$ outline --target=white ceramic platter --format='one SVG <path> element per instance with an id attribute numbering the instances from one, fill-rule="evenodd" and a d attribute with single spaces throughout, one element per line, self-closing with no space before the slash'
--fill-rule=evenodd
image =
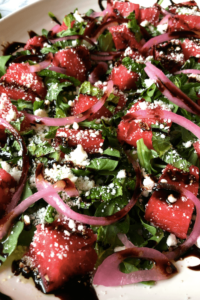
<path id="1" fill-rule="evenodd" d="M 95 287 L 100 300 L 146 300 L 150 299 L 155 300 L 188 300 L 186 299 L 196 300 L 200 300 L 200 291 L 199 287 L 200 277 L 200 272 L 194 272 L 187 268 L 187 266 L 196 265 L 200 263 L 200 260 L 196 258 L 191 257 L 179 262 L 176 264 L 179 274 L 168 280 L 157 283 L 154 287 L 149 288 L 141 284 L 138 284 L 114 288 L 109 288 L 101 286 Z M 7 17 L 0 21 L 0 44 L 8 42 L 19 41 L 26 42 L 28 38 L 27 30 L 33 30 L 40 34 L 42 28 L 51 29 L 54 24 L 48 16 L 48 12 L 51 11 L 61 20 L 68 13 L 79 7 L 79 12 L 85 12 L 90 8 L 99 11 L 97 0 L 86 0 L 82 1 L 76 0 L 41 0 Z M 12 275 L 10 266 L 13 258 L 11 256 L 4 265 L 0 269 L 0 291 L 9 296 L 14 300 L 52 300 L 59 299 L 52 295 L 44 295 L 35 288 L 32 280 L 27 280 L 22 277 L 16 277 Z M 148 0 L 136 0 L 135 3 L 138 3 L 144 6 L 151 6 L 156 1 Z M 168 5 L 168 0 L 165 0 L 163 5 L 164 7 Z"/>

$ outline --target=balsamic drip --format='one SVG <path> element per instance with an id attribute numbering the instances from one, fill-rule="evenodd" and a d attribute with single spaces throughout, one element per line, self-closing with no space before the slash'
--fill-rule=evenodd
<path id="1" fill-rule="evenodd" d="M 17 42 L 13 42 L 11 43 L 7 43 L 7 45 L 2 45 L 3 49 L 3 55 L 10 55 L 17 51 L 18 49 L 23 48 L 24 48 L 25 44 L 26 45 L 25 43 Z"/>
<path id="2" fill-rule="evenodd" d="M 10 297 L 0 292 L 0 300 L 12 300 Z"/>
<path id="3" fill-rule="evenodd" d="M 92 286 L 91 281 L 91 277 L 88 275 L 85 276 L 77 277 L 66 282 L 64 286 L 63 286 L 57 290 L 53 291 L 54 295 L 62 300 L 75 300 L 79 299 L 84 300 L 98 300 L 98 298 L 94 289 Z M 28 278 L 33 278 L 36 288 L 45 294 L 46 292 L 41 278 L 39 274 L 37 269 L 33 269 L 33 270 L 28 267 L 25 266 L 22 261 L 14 261 L 12 265 L 12 272 L 17 276 L 21 273 L 25 278 L 30 279 Z"/>
<path id="4" fill-rule="evenodd" d="M 194 245 L 191 249 L 181 256 L 181 260 L 182 259 L 189 257 L 194 257 L 192 256 L 199 258 L 200 260 L 200 249 L 198 248 Z M 195 271 L 200 271 L 200 263 L 199 265 L 193 266 L 188 266 L 189 269 Z"/>
<path id="5" fill-rule="evenodd" d="M 44 58 L 46 56 L 40 55 L 35 55 L 31 54 L 33 55 L 22 55 L 15 58 L 12 62 L 16 63 L 20 63 L 24 62 L 28 60 L 36 61 L 37 62 L 41 62 Z"/>
<path id="6" fill-rule="evenodd" d="M 32 38 L 36 36 L 37 36 L 39 35 L 32 30 L 30 30 L 29 32 L 28 30 L 29 37 Z"/>

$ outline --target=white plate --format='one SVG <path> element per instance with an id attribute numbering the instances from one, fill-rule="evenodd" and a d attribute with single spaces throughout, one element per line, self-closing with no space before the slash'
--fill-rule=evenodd
<path id="1" fill-rule="evenodd" d="M 146 300 L 150 299 L 157 300 L 185 300 L 189 299 L 194 300 L 199 300 L 200 296 L 199 286 L 200 278 L 200 272 L 191 271 L 186 267 L 190 265 L 195 265 L 200 263 L 199 259 L 195 258 L 188 258 L 183 261 L 179 261 L 176 265 L 179 272 L 176 276 L 168 280 L 157 283 L 154 287 L 150 288 L 140 284 L 131 285 L 117 288 L 109 288 L 101 286 L 96 287 L 97 294 L 100 300 Z M 9 16 L 0 21 L 0 44 L 8 42 L 19 41 L 26 42 L 28 38 L 27 30 L 33 30 L 40 34 L 42 28 L 50 29 L 54 24 L 48 16 L 48 12 L 52 11 L 61 21 L 65 14 L 71 12 L 78 7 L 80 12 L 85 12 L 90 8 L 98 10 L 97 0 L 86 0 L 82 1 L 76 0 L 41 0 L 33 4 L 32 4 Z M 13 277 L 10 269 L 11 257 L 7 261 L 0 269 L 0 291 L 8 295 L 14 300 L 52 300 L 59 299 L 52 296 L 47 296 L 38 291 L 35 287 L 32 280 L 27 280 L 22 277 Z M 146 6 L 150 6 L 156 1 L 148 0 L 138 0 L 133 2 Z M 165 0 L 163 7 L 168 6 L 168 0 Z"/>

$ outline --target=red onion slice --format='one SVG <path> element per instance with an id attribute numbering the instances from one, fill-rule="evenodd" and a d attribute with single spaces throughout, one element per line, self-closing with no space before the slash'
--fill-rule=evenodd
<path id="1" fill-rule="evenodd" d="M 115 58 L 114 55 L 110 56 L 112 55 L 108 56 L 102 56 L 96 55 L 92 55 L 90 56 L 92 60 L 97 61 L 109 61 L 114 59 Z"/>
<path id="2" fill-rule="evenodd" d="M 193 101 L 166 77 L 164 73 L 159 69 L 153 65 L 147 61 L 145 71 L 150 78 L 151 79 L 155 81 L 159 89 L 162 93 L 165 96 L 172 102 L 180 107 L 185 109 L 189 112 L 199 115 L 200 115 L 200 106 L 198 105 Z"/>
<path id="3" fill-rule="evenodd" d="M 106 258 L 103 262 L 98 268 L 93 280 L 93 284 L 101 285 L 106 286 L 115 286 L 126 285 L 139 282 L 146 281 L 150 281 L 152 280 L 157 281 L 166 279 L 170 277 L 177 272 L 177 271 L 173 264 L 169 261 L 165 255 L 154 249 L 147 248 L 143 247 L 139 248 L 140 247 L 133 247 L 113 254 Z M 156 262 L 151 270 L 140 270 L 127 274 L 120 272 L 119 268 L 119 264 L 126 259 L 132 257 L 141 258 L 149 260 Z"/>
<path id="4" fill-rule="evenodd" d="M 167 252 L 164 253 L 167 258 L 171 260 L 174 260 L 181 256 L 184 253 L 191 247 L 196 243 L 197 239 L 200 235 L 200 202 L 199 200 L 193 193 L 186 189 L 181 187 L 176 187 L 176 186 L 163 183 L 161 183 L 157 186 L 158 190 L 160 188 L 173 190 L 179 192 L 184 196 L 190 199 L 194 204 L 196 208 L 196 220 L 193 229 L 186 241 L 173 251 Z"/>
<path id="5" fill-rule="evenodd" d="M 30 196 L 26 199 L 23 201 L 11 211 L 4 217 L 0 220 L 0 240 L 4 238 L 13 224 L 14 220 L 25 211 L 33 204 L 43 197 L 52 193 L 52 191 L 51 189 L 47 190 L 48 189 L 44 189 Z"/>
<path id="6" fill-rule="evenodd" d="M 58 24 L 56 24 L 50 31 L 54 34 L 58 33 L 60 29 L 60 25 Z"/>
<path id="7" fill-rule="evenodd" d="M 32 73 L 36 72 L 40 72 L 41 70 L 45 69 L 51 64 L 53 57 L 53 56 L 51 53 L 47 55 L 46 60 L 43 61 L 35 65 L 30 65 L 29 67 L 29 71 Z"/>
<path id="8" fill-rule="evenodd" d="M 14 194 L 10 204 L 7 206 L 6 211 L 6 212 L 10 212 L 17 204 L 19 201 L 25 185 L 29 167 L 29 159 L 27 154 L 27 150 L 23 140 L 18 131 L 11 126 L 7 121 L 1 118 L 0 119 L 0 124 L 2 125 L 11 132 L 16 139 L 20 146 L 22 151 L 22 172 L 15 194 Z"/>
<path id="9" fill-rule="evenodd" d="M 131 209 L 135 204 L 137 201 L 137 199 L 141 192 L 140 190 L 141 174 L 139 166 L 137 168 L 133 165 L 135 169 L 137 181 L 136 179 L 136 185 L 135 190 L 133 196 L 129 202 L 123 209 L 116 213 L 110 216 L 105 217 L 101 217 L 89 216 L 78 213 L 74 211 L 66 204 L 63 201 L 58 194 L 52 191 L 51 195 L 46 196 L 45 195 L 44 200 L 52 206 L 60 213 L 64 215 L 69 218 L 73 219 L 82 223 L 97 226 L 104 226 L 109 225 L 119 220 L 125 216 Z M 51 187 L 50 183 L 46 182 L 43 177 L 42 173 L 42 169 L 39 165 L 36 171 L 36 186 L 38 190 L 38 191 L 51 188 Z"/>
<path id="10" fill-rule="evenodd" d="M 157 109 L 140 110 L 136 112 L 129 113 L 123 118 L 125 122 L 128 122 L 134 119 L 153 118 L 161 118 L 170 120 L 175 123 L 183 127 L 191 132 L 199 139 L 200 139 L 200 127 L 191 121 L 184 117 L 169 111 L 163 110 L 156 108 Z"/>
<path id="11" fill-rule="evenodd" d="M 71 35 L 73 36 L 69 36 L 53 39 L 51 39 L 50 42 L 54 44 L 55 43 L 60 41 L 71 40 L 79 39 L 80 40 L 84 40 L 91 44 L 93 46 L 95 46 L 95 44 L 92 39 L 89 38 L 83 35 Z"/>
<path id="12" fill-rule="evenodd" d="M 160 21 L 158 25 L 160 25 L 168 23 L 168 21 L 171 16 L 168 14 L 166 15 L 165 16 L 161 21 Z"/>
<path id="13" fill-rule="evenodd" d="M 100 12 L 93 12 L 90 16 L 90 17 L 95 18 L 102 16 L 105 16 L 106 14 L 111 15 L 113 13 L 113 9 L 111 5 L 108 3 L 107 4 L 107 5 L 106 9 Z"/>
<path id="14" fill-rule="evenodd" d="M 184 69 L 186 70 L 181 70 L 177 72 L 173 73 L 176 74 L 182 74 L 180 73 L 187 74 L 200 74 L 200 70 L 194 69 Z"/>
<path id="15" fill-rule="evenodd" d="M 90 39 L 95 43 L 95 41 L 96 43 L 99 37 L 104 31 L 104 30 L 114 26 L 116 26 L 120 23 L 117 21 L 118 19 L 114 20 L 111 20 L 99 26 L 99 27 L 96 31 L 93 38 Z M 126 20 L 123 21 L 126 22 Z"/>
<path id="16" fill-rule="evenodd" d="M 131 248 L 135 247 L 128 239 L 126 235 L 124 234 L 120 234 L 122 233 L 118 234 L 118 237 L 122 243 L 123 243 L 126 248 Z"/>
<path id="17" fill-rule="evenodd" d="M 90 108 L 84 112 L 78 115 L 64 118 L 57 118 L 41 117 L 35 116 L 24 112 L 24 114 L 29 121 L 30 123 L 34 123 L 41 124 L 49 126 L 63 126 L 73 124 L 74 122 L 78 123 L 83 121 L 90 117 L 98 111 L 103 106 L 113 89 L 113 82 L 109 80 L 105 93 L 101 99 Z"/>
<path id="18" fill-rule="evenodd" d="M 169 41 L 173 39 L 185 37 L 185 38 L 188 37 L 200 38 L 200 32 L 196 31 L 175 31 L 173 32 L 165 33 L 161 35 L 154 37 L 148 41 L 144 44 L 141 50 L 142 54 L 145 55 L 148 51 L 151 48 L 156 45 L 164 42 Z"/>

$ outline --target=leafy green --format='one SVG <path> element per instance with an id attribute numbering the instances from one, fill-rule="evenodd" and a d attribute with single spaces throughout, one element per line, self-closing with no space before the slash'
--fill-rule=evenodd
<path id="1" fill-rule="evenodd" d="M 21 201 L 25 200 L 27 198 L 33 194 L 28 182 L 27 180 L 26 183 L 27 184 L 25 184 L 23 192 L 21 197 Z"/>
<path id="2" fill-rule="evenodd" d="M 21 125 L 24 119 L 25 119 L 24 115 L 22 116 L 15 121 L 10 121 L 10 123 L 13 127 L 19 131 L 21 130 Z"/>
<path id="3" fill-rule="evenodd" d="M 105 155 L 113 156 L 116 157 L 120 158 L 121 157 L 120 153 L 121 152 L 117 150 L 112 148 L 108 148 L 102 153 Z"/>
<path id="4" fill-rule="evenodd" d="M 11 230 L 10 234 L 5 238 L 1 241 L 1 242 L 3 246 L 3 253 L 8 255 L 9 257 L 15 249 L 17 245 L 19 236 L 21 233 L 24 227 L 24 222 L 20 221 L 18 221 L 13 227 Z M 3 263 L 6 259 L 6 257 L 0 256 L 0 259 Z"/>
<path id="5" fill-rule="evenodd" d="M 68 28 L 71 28 L 71 22 L 75 20 L 74 16 L 72 15 L 74 14 L 67 14 L 69 15 L 65 16 L 63 20 L 65 24 Z"/>
<path id="6" fill-rule="evenodd" d="M 136 73 L 140 74 L 140 77 L 138 81 L 137 82 L 137 87 L 143 87 L 144 79 L 148 78 L 147 77 L 147 76 L 144 70 L 145 66 L 145 64 L 140 64 L 136 62 L 132 59 L 130 57 L 126 57 L 122 59 L 122 64 L 129 70 Z"/>
<path id="7" fill-rule="evenodd" d="M 59 80 L 53 78 L 49 78 L 46 83 L 47 83 L 48 90 L 47 92 L 46 99 L 47 99 L 51 101 L 57 99 L 57 98 L 59 94 L 63 89 L 68 87 L 72 85 L 72 83 L 68 82 L 66 82 L 60 83 Z"/>
<path id="8" fill-rule="evenodd" d="M 17 107 L 18 111 L 23 111 L 24 109 L 33 110 L 33 103 L 31 101 L 23 100 L 24 99 L 21 99 L 17 100 L 13 100 L 11 101 L 12 103 L 13 104 Z"/>
<path id="9" fill-rule="evenodd" d="M 85 81 L 80 87 L 79 92 L 79 94 L 86 94 L 92 96 L 96 96 L 97 98 L 101 98 L 103 95 L 103 91 L 97 87 L 93 86 L 89 81 Z"/>
<path id="10" fill-rule="evenodd" d="M 107 52 L 112 51 L 114 47 L 114 43 L 112 38 L 112 34 L 108 31 L 107 33 L 103 34 L 100 35 L 98 40 L 100 51 L 104 51 Z"/>
<path id="11" fill-rule="evenodd" d="M 11 55 L 7 56 L 0 56 L 0 77 L 2 77 L 6 72 L 5 68 L 6 64 L 11 57 Z"/>
<path id="12" fill-rule="evenodd" d="M 28 145 L 28 149 L 29 153 L 33 156 L 39 157 L 44 156 L 51 153 L 55 152 L 55 149 L 46 141 L 44 141 L 44 142 L 37 145 L 37 144 L 32 143 Z"/>
<path id="13" fill-rule="evenodd" d="M 156 151 L 155 150 L 151 150 L 147 148 L 147 147 L 144 143 L 143 139 L 141 139 L 137 141 L 137 151 L 138 157 L 140 164 L 148 173 L 148 174 L 152 174 L 152 173 L 154 170 L 151 163 L 152 163 L 151 160 L 158 157 L 158 155 Z"/>
<path id="14" fill-rule="evenodd" d="M 161 155 L 161 159 L 167 163 L 168 164 L 173 165 L 173 166 L 182 170 L 186 172 L 188 172 L 191 165 L 187 160 L 181 157 L 179 153 L 178 153 L 176 149 L 170 149 L 170 150 L 166 152 L 162 157 Z"/>
<path id="15" fill-rule="evenodd" d="M 153 146 L 153 147 L 156 151 L 158 153 L 159 157 L 163 155 L 171 148 L 172 148 L 172 146 L 170 142 L 170 137 L 168 136 L 161 137 L 162 135 L 158 133 L 153 132 L 152 142 Z"/>
<path id="16" fill-rule="evenodd" d="M 51 126 L 50 128 L 49 126 L 49 131 L 45 136 L 46 139 L 51 139 L 55 137 L 57 130 L 59 127 L 57 126 Z"/>
<path id="17" fill-rule="evenodd" d="M 130 21 L 128 23 L 128 27 L 135 35 L 136 40 L 139 42 L 140 42 L 142 38 L 142 34 L 140 30 L 140 26 L 137 23 L 137 21 L 135 17 L 135 13 L 133 12 L 132 11 L 128 17 L 127 17 Z"/>
<path id="18" fill-rule="evenodd" d="M 73 83 L 76 86 L 78 86 L 82 83 L 79 80 L 75 78 L 64 74 L 49 70 L 43 70 L 39 72 L 38 71 L 38 75 L 44 77 L 48 77 L 58 79 L 66 79 Z M 57 49 L 56 53 L 58 51 Z"/>
<path id="19" fill-rule="evenodd" d="M 86 167 L 89 169 L 108 171 L 114 171 L 118 164 L 118 161 L 113 160 L 109 159 L 101 158 L 96 158 L 92 160 L 91 160 L 90 164 Z"/>
<path id="20" fill-rule="evenodd" d="M 48 206 L 45 217 L 45 221 L 48 223 L 52 223 L 55 219 L 56 212 L 55 208 L 51 207 L 53 206 Z"/>

